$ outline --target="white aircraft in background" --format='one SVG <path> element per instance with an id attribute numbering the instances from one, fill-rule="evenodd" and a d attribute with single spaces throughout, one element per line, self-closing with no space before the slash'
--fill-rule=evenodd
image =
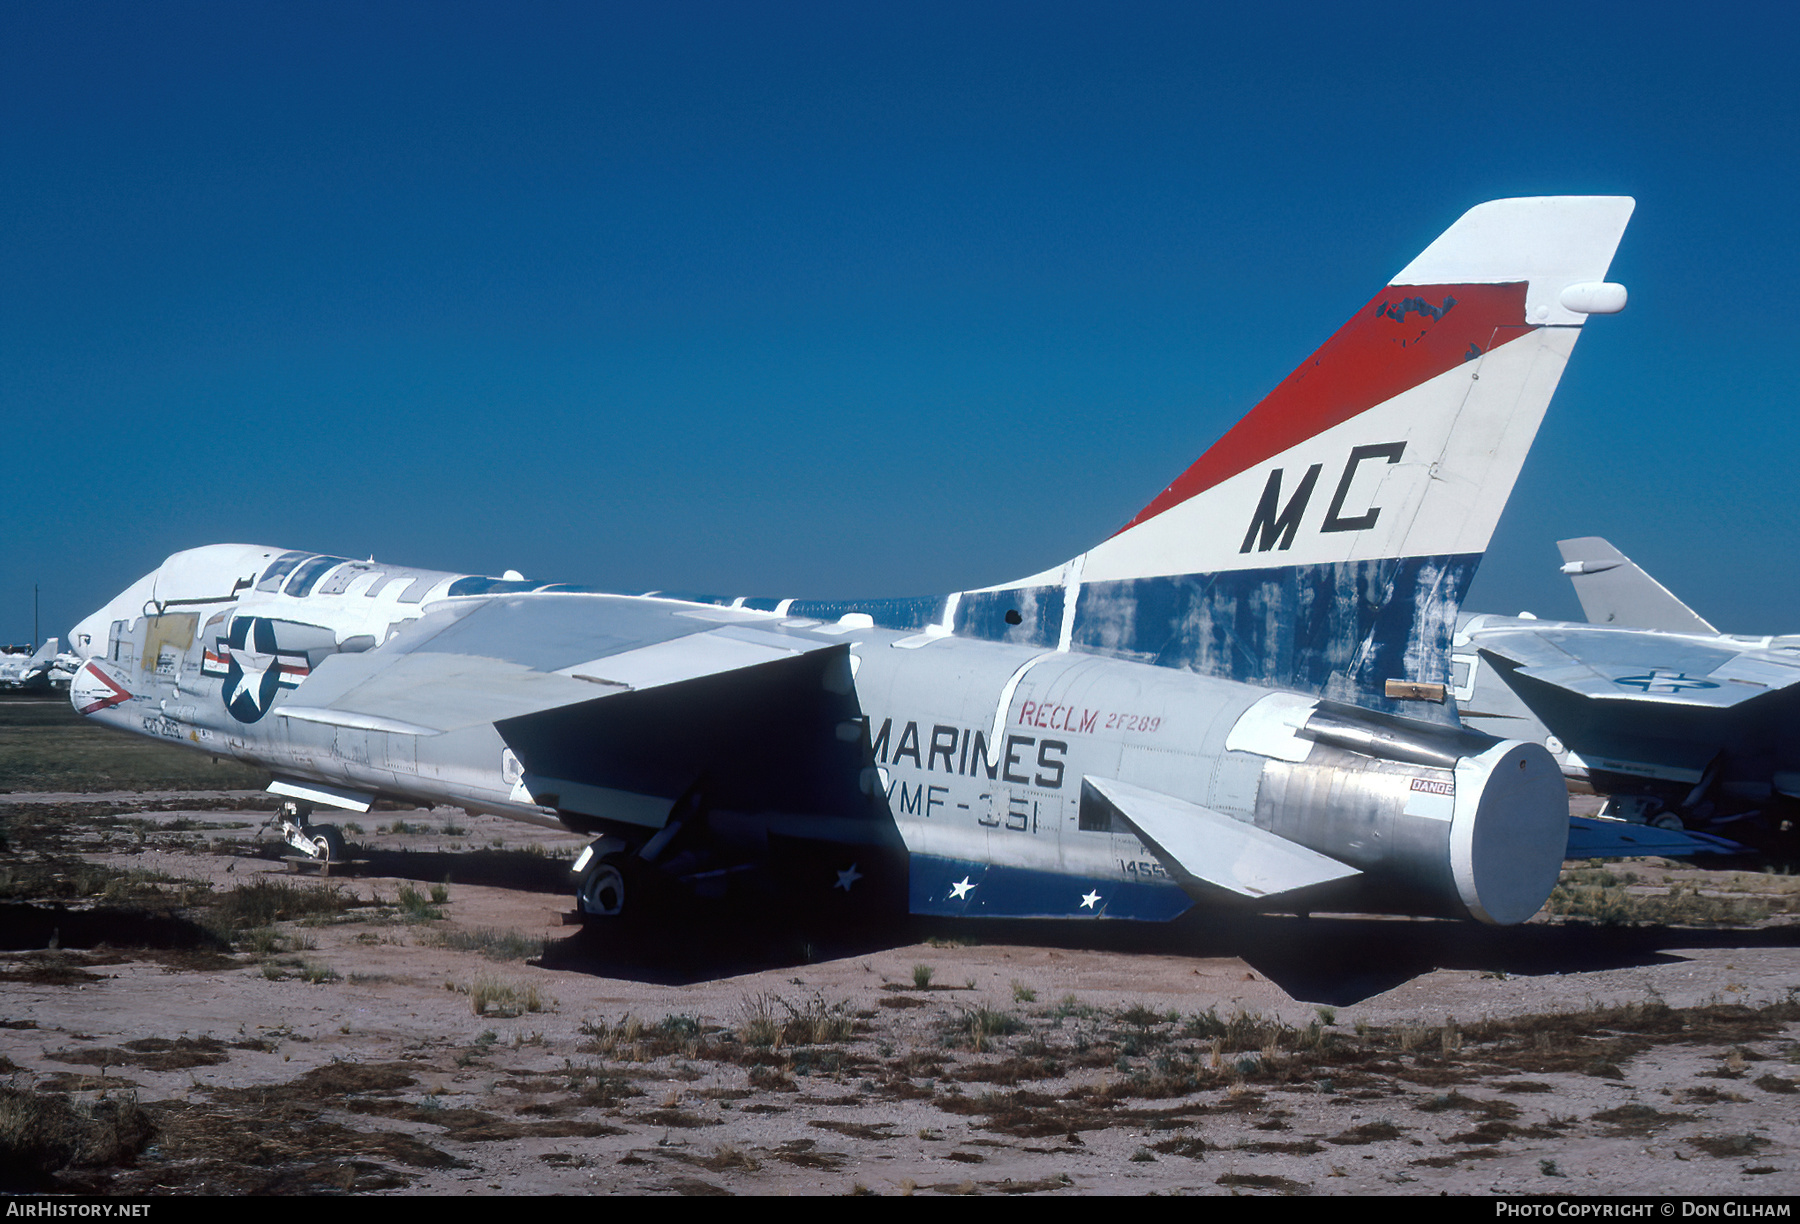
<path id="1" fill-rule="evenodd" d="M 1486 733 L 1536 740 L 1549 746 L 1572 781 L 1609 797 L 1607 812 L 1667 830 L 1704 829 L 1762 849 L 1792 854 L 1800 802 L 1800 636 L 1724 636 L 1604 539 L 1589 537 L 1558 542 L 1588 624 L 1485 615 L 1465 619 L 1456 639 L 1457 698 L 1464 723 Z"/>
<path id="2" fill-rule="evenodd" d="M 79 625 L 73 641 L 86 659 L 70 695 L 91 719 L 264 766 L 290 800 L 288 839 L 309 855 L 342 856 L 340 832 L 310 821 L 313 804 L 360 812 L 381 797 L 454 804 L 592 835 L 578 866 L 576 901 L 587 916 L 619 916 L 658 894 L 756 893 L 819 905 L 888 895 L 920 914 L 1168 920 L 1202 900 L 1285 910 L 1372 910 L 1520 922 L 1537 911 L 1557 879 L 1569 821 L 1562 775 L 1543 745 L 1466 731 L 1445 698 L 1456 613 L 1584 322 L 1626 303 L 1604 276 L 1634 204 L 1620 197 L 1555 197 L 1493 201 L 1467 212 L 1126 526 L 1071 561 L 1010 583 L 934 597 L 856 602 L 741 598 L 702 602 L 438 572 L 246 544 L 180 551 Z"/>
<path id="3" fill-rule="evenodd" d="M 79 662 L 73 655 L 59 652 L 59 639 L 52 637 L 34 651 L 0 654 L 0 691 L 47 691 L 53 688 L 66 688 Z"/>

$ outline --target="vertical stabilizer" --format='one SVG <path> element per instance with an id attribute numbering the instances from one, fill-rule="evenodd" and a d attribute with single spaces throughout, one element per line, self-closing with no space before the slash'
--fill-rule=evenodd
<path id="1" fill-rule="evenodd" d="M 1598 537 L 1587 537 L 1557 542 L 1564 561 L 1562 572 L 1569 575 L 1588 622 L 1593 624 L 1714 635 L 1717 630 L 1606 540 Z"/>
<path id="2" fill-rule="evenodd" d="M 1448 681 L 1448 649 L 1457 613 L 1587 315 L 1621 310 L 1626 291 L 1604 279 L 1635 202 L 1624 197 L 1545 197 L 1492 201 L 1470 210 L 1406 267 L 1245 417 L 1113 536 L 1059 568 L 961 597 L 953 613 L 958 632 L 1102 652 L 1265 685 L 1300 689 L 1424 717 L 1450 718 L 1452 712 L 1388 700 L 1389 681 L 1412 693 L 1428 693 Z"/>

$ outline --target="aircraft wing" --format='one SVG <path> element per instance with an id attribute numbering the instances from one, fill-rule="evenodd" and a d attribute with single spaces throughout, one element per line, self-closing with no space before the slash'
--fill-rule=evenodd
<path id="1" fill-rule="evenodd" d="M 1724 710 L 1800 682 L 1800 651 L 1783 648 L 1746 648 L 1724 638 L 1709 639 L 1661 632 L 1597 628 L 1557 623 L 1535 627 L 1527 620 L 1506 627 L 1484 628 L 1470 636 L 1478 649 L 1498 665 L 1577 696 L 1607 702 L 1648 704 Z"/>
<path id="2" fill-rule="evenodd" d="M 363 729 L 429 735 L 822 652 L 844 652 L 839 640 L 780 625 L 766 615 L 652 599 L 584 594 L 534 593 L 448 603 L 409 623 L 379 649 L 331 656 L 315 669 L 295 699 L 273 711 L 281 717 Z"/>
<path id="3" fill-rule="evenodd" d="M 704 779 L 710 805 L 740 812 L 777 812 L 804 817 L 866 816 L 867 800 L 858 790 L 863 734 L 846 643 L 754 612 L 652 599 L 583 594 L 533 593 L 446 602 L 405 627 L 378 649 L 326 658 L 292 700 L 272 712 L 288 719 L 401 735 L 437 736 L 491 723 L 523 768 L 515 801 L 661 828 L 672 802 Z"/>

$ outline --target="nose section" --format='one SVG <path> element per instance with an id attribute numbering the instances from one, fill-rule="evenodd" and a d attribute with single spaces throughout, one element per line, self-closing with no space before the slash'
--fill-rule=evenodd
<path id="1" fill-rule="evenodd" d="M 70 681 L 69 694 L 72 707 L 83 716 L 100 715 L 132 699 L 129 670 L 134 660 L 121 656 L 115 662 L 111 648 L 115 639 L 125 641 L 124 649 L 129 650 L 129 627 L 143 616 L 157 577 L 153 570 L 76 625 L 71 632 L 69 649 L 83 661 Z"/>
<path id="2" fill-rule="evenodd" d="M 169 607 L 191 608 L 204 603 L 227 603 L 252 586 L 269 561 L 279 555 L 279 550 L 257 545 L 230 544 L 205 546 L 176 553 L 76 626 L 71 636 L 71 650 L 84 659 L 109 657 L 115 623 L 128 627 L 147 616 L 161 615 Z"/>
<path id="3" fill-rule="evenodd" d="M 79 622 L 70 632 L 69 650 L 84 660 L 108 657 L 113 639 L 119 635 L 115 628 L 123 629 L 143 615 L 144 594 L 140 588 L 147 589 L 150 578 L 146 577 Z"/>
<path id="4" fill-rule="evenodd" d="M 128 687 L 126 667 L 112 662 L 108 657 L 116 623 L 123 629 L 135 614 L 131 609 L 140 607 L 153 575 L 148 575 L 77 624 L 70 634 L 70 650 L 84 661 L 70 680 L 69 696 L 72 707 L 83 716 L 99 715 L 130 700 L 133 695 Z"/>
<path id="5" fill-rule="evenodd" d="M 146 607 L 153 595 L 157 577 L 157 570 L 139 579 L 103 606 L 78 623 L 71 632 L 69 649 L 84 660 L 107 657 L 115 623 L 128 625 L 145 615 Z"/>
<path id="6" fill-rule="evenodd" d="M 132 685 L 141 685 L 147 697 L 158 686 L 153 674 L 158 659 L 139 657 L 139 652 L 158 644 L 166 648 L 175 641 L 166 633 L 159 638 L 149 626 L 171 615 L 187 623 L 187 637 L 178 643 L 178 650 L 191 646 L 194 613 L 204 605 L 226 606 L 252 586 L 278 550 L 256 545 L 226 544 L 190 549 L 173 555 L 80 622 L 71 631 L 70 650 L 84 661 L 70 685 L 71 703 L 83 715 L 101 714 L 135 698 Z"/>
<path id="7" fill-rule="evenodd" d="M 101 609 L 79 622 L 70 633 L 69 650 L 85 661 L 106 652 L 108 642 L 110 621 L 106 614 L 107 609 Z"/>
<path id="8" fill-rule="evenodd" d="M 87 716 L 95 715 L 131 700 L 133 694 L 103 660 L 88 659 L 71 679 L 69 691 L 71 704 L 78 713 Z"/>

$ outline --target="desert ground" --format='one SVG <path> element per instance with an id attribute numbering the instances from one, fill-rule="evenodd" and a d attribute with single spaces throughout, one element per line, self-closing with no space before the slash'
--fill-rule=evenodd
<path id="1" fill-rule="evenodd" d="M 1571 866 L 1545 914 L 1517 929 L 1351 916 L 1194 915 L 1172 926 L 808 921 L 806 915 L 711 910 L 615 930 L 565 925 L 568 867 L 581 839 L 451 809 L 379 810 L 345 820 L 359 865 L 351 875 L 291 874 L 267 822 L 274 803 L 231 771 L 120 764 L 69 776 L 29 764 L 48 737 L 87 750 L 53 711 L 0 714 L 0 998 L 0 1187 L 112 1194 L 993 1193 L 1794 1194 L 1800 1187 L 1800 876 L 1657 860 Z"/>

